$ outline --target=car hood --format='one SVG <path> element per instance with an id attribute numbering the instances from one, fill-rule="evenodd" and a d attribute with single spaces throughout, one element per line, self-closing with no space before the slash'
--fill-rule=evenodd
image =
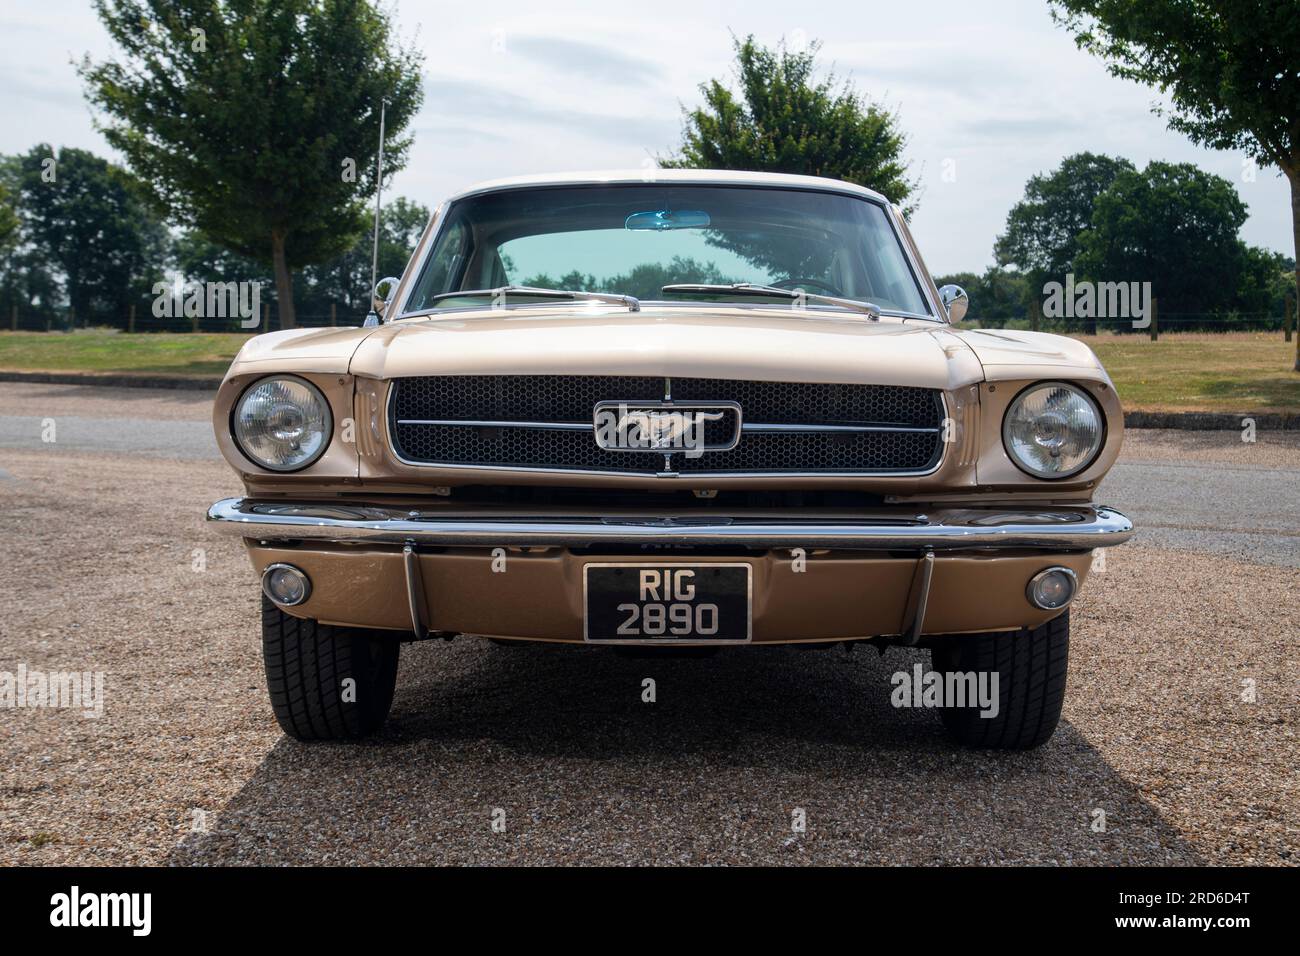
<path id="1" fill-rule="evenodd" d="M 886 318 L 879 322 L 840 313 L 803 313 L 794 317 L 784 310 L 648 308 L 636 313 L 603 307 L 593 308 L 488 312 L 391 323 L 363 340 L 352 359 L 352 374 L 377 378 L 435 374 L 551 374 L 657 376 L 890 384 L 950 389 L 979 380 L 982 371 L 973 353 L 942 324 Z"/>
<path id="2" fill-rule="evenodd" d="M 1086 344 L 1066 336 L 1028 331 L 999 329 L 974 329 L 954 332 L 978 357 L 985 370 L 985 378 L 989 381 L 1035 378 L 1064 377 L 1110 383 L 1099 360 Z"/>
<path id="3" fill-rule="evenodd" d="M 904 385 L 951 390 L 982 381 L 1058 377 L 1107 381 L 1105 373 L 1088 346 L 1063 336 L 1006 330 L 955 330 L 932 321 L 884 317 L 878 322 L 846 313 L 811 310 L 794 315 L 782 309 L 646 307 L 640 312 L 597 305 L 562 308 L 512 309 L 505 313 L 480 310 L 440 314 L 437 318 L 404 320 L 370 328 L 296 330 L 263 334 L 250 340 L 233 363 L 230 375 L 271 371 L 347 373 L 378 379 L 435 374 L 544 374 L 662 376 Z"/>

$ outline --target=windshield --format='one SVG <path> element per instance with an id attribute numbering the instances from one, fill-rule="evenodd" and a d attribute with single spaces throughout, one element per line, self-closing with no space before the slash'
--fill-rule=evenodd
<path id="1" fill-rule="evenodd" d="M 844 194 L 760 187 L 627 184 L 509 190 L 469 197 L 452 204 L 404 312 L 486 306 L 483 296 L 434 299 L 453 292 L 517 286 L 629 295 L 640 299 L 683 302 L 718 301 L 733 305 L 765 301 L 763 296 L 737 296 L 724 290 L 662 291 L 665 285 L 762 285 L 871 302 L 885 312 L 930 315 L 886 212 L 876 203 Z M 775 294 L 767 301 L 789 303 Z"/>

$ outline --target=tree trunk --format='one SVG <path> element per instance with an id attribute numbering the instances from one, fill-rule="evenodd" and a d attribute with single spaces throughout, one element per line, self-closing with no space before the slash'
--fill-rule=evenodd
<path id="1" fill-rule="evenodd" d="M 1300 327 L 1300 166 L 1294 166 L 1286 171 L 1291 185 L 1293 229 L 1293 237 L 1296 271 L 1295 277 L 1297 294 L 1296 305 L 1297 326 Z M 1296 335 L 1296 356 L 1293 368 L 1295 372 L 1300 372 L 1300 334 Z"/>
<path id="2" fill-rule="evenodd" d="M 273 264 L 276 284 L 277 306 L 281 329 L 296 328 L 296 317 L 293 299 L 293 277 L 285 256 L 285 234 L 278 231 L 272 231 L 272 242 Z"/>

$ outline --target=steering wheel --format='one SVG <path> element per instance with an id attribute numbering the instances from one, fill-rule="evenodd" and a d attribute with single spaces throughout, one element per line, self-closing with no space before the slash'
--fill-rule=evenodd
<path id="1" fill-rule="evenodd" d="M 774 287 L 793 290 L 797 288 L 813 286 L 817 288 L 808 291 L 821 291 L 827 294 L 839 297 L 845 295 L 837 288 L 822 280 L 810 278 L 792 277 L 775 281 L 768 284 Z"/>

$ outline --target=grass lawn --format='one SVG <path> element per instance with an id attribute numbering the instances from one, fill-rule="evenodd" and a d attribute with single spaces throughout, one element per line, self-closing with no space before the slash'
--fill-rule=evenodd
<path id="1" fill-rule="evenodd" d="M 13 371 L 149 373 L 164 373 L 170 375 L 223 376 L 232 358 L 250 335 L 239 333 L 167 333 L 129 334 L 92 329 L 68 333 L 0 332 L 0 370 Z"/>
<path id="2" fill-rule="evenodd" d="M 1295 343 L 1286 343 L 1279 333 L 1242 333 L 1214 334 L 1170 334 L 1153 343 L 1142 334 L 1079 337 L 1097 352 L 1116 384 L 1126 408 L 1159 411 L 1259 412 L 1266 411 L 1300 412 L 1300 373 L 1294 372 Z M 0 332 L 0 370 L 71 371 L 222 376 L 247 334 L 157 333 L 131 335 L 101 330 L 89 330 L 70 333 Z"/>
<path id="3" fill-rule="evenodd" d="M 1144 334 L 1077 336 L 1093 348 L 1113 379 L 1125 409 L 1159 411 L 1258 412 L 1300 412 L 1300 372 L 1293 371 L 1296 354 L 1296 342 L 1286 343 L 1280 333 L 1192 333 L 1163 335 L 1154 343 Z"/>

